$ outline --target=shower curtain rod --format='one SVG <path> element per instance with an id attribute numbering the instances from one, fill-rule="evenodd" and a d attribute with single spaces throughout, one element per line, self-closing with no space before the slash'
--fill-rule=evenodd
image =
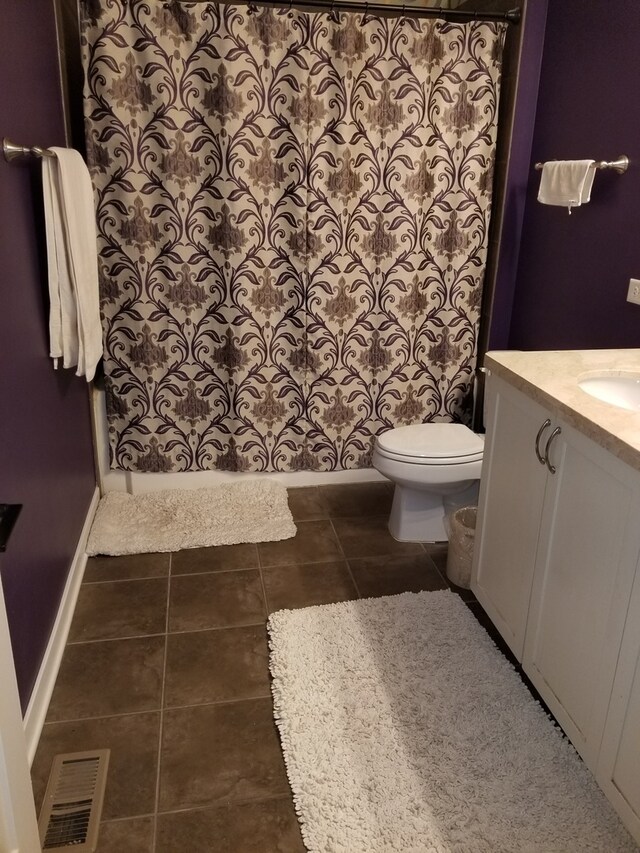
<path id="1" fill-rule="evenodd" d="M 503 12 L 474 12 L 457 9 L 448 9 L 440 7 L 408 6 L 404 3 L 359 2 L 349 2 L 349 0 L 292 0 L 288 2 L 280 0 L 259 0 L 259 3 L 249 1 L 246 5 L 250 7 L 264 5 L 288 8 L 297 7 L 308 7 L 339 12 L 361 12 L 365 15 L 369 14 L 386 13 L 399 14 L 406 17 L 442 17 L 446 19 L 452 19 L 461 18 L 465 20 L 502 21 L 509 23 L 518 24 L 521 19 L 521 8 L 516 8 Z M 180 0 L 170 0 L 163 5 L 168 8 L 180 2 Z M 208 2 L 210 0 L 195 0 L 196 4 Z M 194 2 L 194 0 L 186 0 L 188 2 Z"/>

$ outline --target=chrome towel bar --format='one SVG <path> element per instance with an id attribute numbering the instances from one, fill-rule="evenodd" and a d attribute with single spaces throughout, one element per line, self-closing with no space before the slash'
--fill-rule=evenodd
<path id="1" fill-rule="evenodd" d="M 45 156 L 50 157 L 56 156 L 45 148 L 35 146 L 31 147 L 18 145 L 3 137 L 2 148 L 4 157 L 8 162 L 29 157 L 36 157 L 41 158 Z"/>
<path id="2" fill-rule="evenodd" d="M 595 169 L 610 169 L 620 174 L 622 174 L 627 171 L 629 164 L 629 158 L 625 155 L 620 155 L 616 160 L 610 161 L 597 161 L 593 163 Z M 542 170 L 544 163 L 540 162 L 535 162 L 535 170 Z"/>

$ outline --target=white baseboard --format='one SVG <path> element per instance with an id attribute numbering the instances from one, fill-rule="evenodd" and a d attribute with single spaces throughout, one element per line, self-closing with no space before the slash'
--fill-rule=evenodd
<path id="1" fill-rule="evenodd" d="M 29 762 L 33 762 L 67 641 L 70 627 L 87 561 L 86 544 L 100 497 L 100 490 L 96 486 L 83 526 L 67 579 L 55 621 L 23 721 Z"/>

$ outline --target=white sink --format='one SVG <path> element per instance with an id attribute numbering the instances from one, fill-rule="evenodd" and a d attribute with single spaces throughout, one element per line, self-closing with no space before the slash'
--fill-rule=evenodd
<path id="1" fill-rule="evenodd" d="M 599 400 L 614 406 L 628 410 L 640 412 L 640 373 L 609 372 L 598 375 L 587 376 L 578 381 L 579 387 L 586 393 Z"/>

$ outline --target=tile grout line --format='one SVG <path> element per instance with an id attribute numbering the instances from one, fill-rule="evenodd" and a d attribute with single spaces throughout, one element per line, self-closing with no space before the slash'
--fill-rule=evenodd
<path id="1" fill-rule="evenodd" d="M 169 573 L 167 583 L 167 590 L 165 620 L 165 641 L 159 712 L 160 716 L 159 723 L 157 763 L 156 785 L 154 807 L 152 838 L 152 853 L 155 853 L 157 840 L 157 830 L 161 773 L 162 751 L 164 716 L 164 707 L 168 653 L 169 631 L 170 604 L 171 588 L 171 567 L 173 554 L 169 554 Z"/>
<path id="2" fill-rule="evenodd" d="M 271 565 L 262 566 L 262 562 L 258 554 L 258 559 L 259 565 L 236 568 L 226 568 L 221 570 L 217 569 L 205 571 L 183 572 L 170 575 L 174 580 L 184 577 L 190 577 L 206 575 L 214 575 L 218 576 L 228 574 L 234 574 L 253 571 L 261 571 L 262 568 L 285 568 L 301 564 L 299 562 L 291 563 L 278 563 Z M 143 580 L 166 580 L 170 576 L 165 575 L 147 578 L 125 578 L 110 580 L 88 581 L 84 582 L 82 586 L 96 586 L 102 584 L 117 584 Z M 330 559 L 305 561 L 303 565 L 321 565 L 334 560 Z M 330 522 L 335 533 L 332 519 L 319 519 Z"/>
<path id="3" fill-rule="evenodd" d="M 264 796 L 248 797 L 236 800 L 230 800 L 216 801 L 207 805 L 193 805 L 160 811 L 159 815 L 181 814 L 222 809 L 227 809 L 239 806 L 257 803 L 270 802 L 281 800 L 291 801 L 291 793 L 288 791 Z"/>
<path id="4" fill-rule="evenodd" d="M 344 560 L 347 561 L 347 557 L 344 550 L 343 546 L 337 531 L 334 523 L 334 519 L 330 517 L 329 522 L 337 543 L 341 555 Z"/>
<path id="5" fill-rule="evenodd" d="M 265 628 L 268 622 L 270 614 L 263 572 L 262 558 L 260 552 L 259 543 L 256 543 L 256 549 L 258 564 L 258 569 L 261 587 L 263 595 L 263 599 L 265 615 Z M 267 631 L 267 640 L 268 638 L 268 629 Z"/>
<path id="6" fill-rule="evenodd" d="M 132 821 L 148 818 L 154 818 L 159 815 L 189 814 L 187 813 L 217 810 L 226 810 L 233 807 L 256 803 L 267 802 L 273 802 L 281 800 L 290 801 L 290 793 L 286 792 L 284 793 L 276 793 L 269 795 L 244 798 L 231 801 L 216 801 L 210 804 L 204 805 L 195 805 L 169 809 L 157 812 L 150 812 L 111 818 L 101 821 L 101 825 L 110 824 L 126 823 Z"/>
<path id="7" fill-rule="evenodd" d="M 166 634 L 179 635 L 204 632 L 209 631 L 220 631 L 259 626 L 264 624 L 264 620 L 257 622 L 251 622 L 229 625 L 216 625 L 205 628 L 188 629 L 168 631 L 160 633 L 130 635 L 119 637 L 111 637 L 83 640 L 77 640 L 66 644 L 69 646 L 76 646 L 137 640 L 158 637 L 162 637 Z"/>
<path id="8" fill-rule="evenodd" d="M 104 580 L 87 581 L 83 582 L 83 586 L 96 586 L 104 584 L 112 584 L 131 583 L 145 581 L 149 581 L 166 580 L 170 577 L 177 578 L 204 575 L 222 575 L 232 573 L 244 572 L 257 570 L 258 566 L 243 566 L 245 567 L 206 570 L 189 572 L 178 572 L 174 574 L 161 575 L 150 577 L 141 577 L 119 578 Z"/>
<path id="9" fill-rule="evenodd" d="M 101 643 L 122 642 L 150 639 L 164 636 L 165 632 L 154 632 L 150 633 L 129 635 L 118 637 L 109 637 L 81 640 L 70 641 L 66 644 L 65 648 L 73 646 L 87 646 Z"/>
<path id="10" fill-rule="evenodd" d="M 222 699 L 200 702 L 167 706 L 163 710 L 170 711 L 186 710 L 211 706 L 220 706 L 238 704 L 244 702 L 251 702 L 271 698 L 271 692 L 260 695 L 245 696 L 227 699 Z M 155 707 L 154 708 L 138 711 L 127 711 L 114 714 L 104 714 L 100 715 L 47 721 L 44 725 L 76 724 L 91 721 L 136 716 L 140 716 L 148 714 L 159 714 L 162 709 Z"/>
<path id="11" fill-rule="evenodd" d="M 219 576 L 227 574 L 234 574 L 259 570 L 259 566 L 244 566 L 246 567 L 234 568 L 228 568 L 215 570 L 187 572 L 179 572 L 172 575 L 173 579 L 179 579 L 185 577 L 193 577 L 205 575 L 212 575 Z"/>
<path id="12" fill-rule="evenodd" d="M 105 714 L 74 718 L 54 719 L 47 719 L 44 725 L 46 727 L 59 725 L 74 724 L 97 720 L 112 719 L 133 716 L 154 715 L 159 713 L 160 709 L 155 707 L 149 709 L 132 711 L 126 711 L 113 714 Z"/>
<path id="13" fill-rule="evenodd" d="M 169 574 L 160 574 L 156 575 L 135 577 L 123 578 L 114 578 L 94 580 L 87 580 L 83 579 L 82 586 L 94 586 L 100 584 L 124 583 L 149 580 L 149 581 L 158 580 L 163 580 L 167 578 Z"/>
<path id="14" fill-rule="evenodd" d="M 349 558 L 345 554 L 343 546 L 338 533 L 335 527 L 333 518 L 330 517 L 329 520 L 333 531 L 337 541 L 350 578 L 354 586 L 356 592 L 357 598 L 363 598 L 361 593 L 350 566 Z"/>
<path id="15" fill-rule="evenodd" d="M 429 560 L 444 583 L 449 587 L 447 579 L 443 574 L 439 567 L 425 547 L 425 552 Z"/>

